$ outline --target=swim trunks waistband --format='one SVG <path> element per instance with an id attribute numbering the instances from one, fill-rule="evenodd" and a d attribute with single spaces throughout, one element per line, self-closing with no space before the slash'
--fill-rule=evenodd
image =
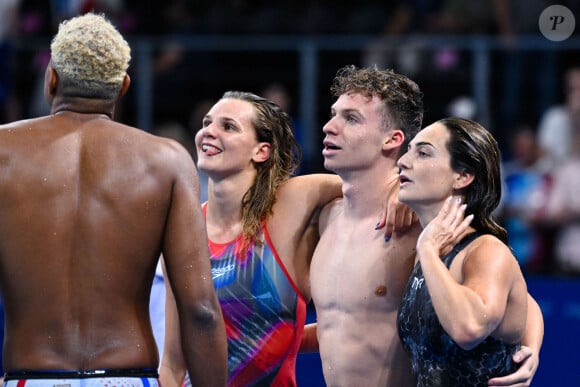
<path id="1" fill-rule="evenodd" d="M 4 380 L 29 379 L 52 379 L 73 378 L 118 377 L 136 377 L 153 378 L 157 379 L 159 376 L 156 369 L 148 368 L 144 368 L 140 369 L 117 369 L 95 370 L 80 370 L 76 371 L 68 370 L 40 370 L 18 371 L 5 372 Z"/>

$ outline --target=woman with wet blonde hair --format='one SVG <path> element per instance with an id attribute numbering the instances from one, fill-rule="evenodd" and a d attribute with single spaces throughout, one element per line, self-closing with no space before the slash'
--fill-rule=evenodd
<path id="1" fill-rule="evenodd" d="M 295 364 L 306 316 L 306 305 L 310 298 L 309 271 L 311 257 L 318 239 L 317 220 L 320 209 L 331 200 L 341 195 L 341 181 L 336 175 L 324 174 L 292 176 L 300 161 L 300 150 L 294 137 L 289 116 L 273 102 L 248 92 L 228 91 L 206 114 L 195 141 L 198 157 L 197 167 L 208 176 L 208 201 L 202 205 L 206 218 L 214 285 L 218 294 L 228 333 L 228 386 L 265 385 L 296 385 Z M 164 386 L 179 385 L 184 381 L 185 370 L 176 322 L 177 314 L 169 290 L 166 309 L 167 333 L 161 371 L 161 379 Z"/>

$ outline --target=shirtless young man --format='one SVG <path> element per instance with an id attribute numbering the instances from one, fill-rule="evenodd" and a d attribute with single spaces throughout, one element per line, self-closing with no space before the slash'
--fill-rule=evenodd
<path id="1" fill-rule="evenodd" d="M 204 219 L 199 206 L 199 188 L 195 166 L 188 151 L 177 143 L 113 121 L 115 105 L 128 89 L 130 81 L 126 72 L 130 61 L 130 48 L 118 31 L 102 16 L 89 13 L 62 23 L 51 45 L 51 61 L 46 71 L 44 92 L 52 111 L 49 116 L 11 123 L 0 127 L 0 288 L 6 312 L 6 333 L 3 353 L 6 385 L 66 385 L 70 386 L 139 385 L 156 386 L 159 357 L 149 319 L 149 295 L 160 252 L 164 256 L 170 282 L 178 302 L 187 368 L 196 385 L 225 386 L 227 353 L 224 323 L 212 282 Z"/>
<path id="2" fill-rule="evenodd" d="M 414 262 L 416 241 L 421 230 L 418 223 L 404 230 L 396 230 L 388 243 L 380 235 L 364 232 L 374 223 L 376 209 L 393 185 L 398 186 L 397 159 L 420 128 L 422 120 L 422 94 L 416 84 L 406 77 L 393 72 L 374 69 L 360 69 L 350 66 L 339 70 L 332 88 L 333 95 L 339 97 L 331 109 L 331 118 L 323 129 L 325 134 L 323 154 L 326 168 L 338 174 L 343 180 L 343 197 L 326 206 L 321 213 L 319 221 L 320 239 L 312 260 L 310 274 L 312 298 L 317 310 L 317 324 L 309 325 L 305 330 L 302 351 L 319 349 L 326 383 L 330 386 L 410 386 L 414 383 L 410 368 L 410 362 L 400 343 L 396 325 L 397 310 Z M 526 361 L 517 373 L 500 380 L 508 385 L 523 382 L 529 383 L 537 367 L 537 357 L 543 334 L 543 321 L 536 303 L 532 302 L 528 328 L 530 335 L 524 342 L 535 350 L 533 357 L 528 347 L 517 355 Z"/>

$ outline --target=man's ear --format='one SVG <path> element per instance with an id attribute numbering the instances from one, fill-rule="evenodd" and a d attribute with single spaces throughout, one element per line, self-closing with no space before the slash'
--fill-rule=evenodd
<path id="1" fill-rule="evenodd" d="M 398 129 L 392 129 L 394 130 L 390 130 L 387 136 L 383 145 L 384 150 L 388 150 L 401 147 L 405 139 L 405 136 L 402 130 Z"/>
<path id="2" fill-rule="evenodd" d="M 261 142 L 256 145 L 256 150 L 254 155 L 252 159 L 255 163 L 260 163 L 264 162 L 269 159 L 270 155 L 271 148 L 271 144 L 266 142 Z"/>
<path id="3" fill-rule="evenodd" d="M 119 96 L 118 97 L 120 98 L 125 95 L 129 87 L 130 86 L 131 80 L 128 74 L 126 73 L 124 77 L 123 82 L 121 88 L 119 92 Z"/>
<path id="4" fill-rule="evenodd" d="M 47 80 L 46 82 L 47 92 L 49 96 L 53 96 L 56 94 L 58 82 L 58 75 L 56 71 L 53 67 L 49 65 L 47 68 Z"/>

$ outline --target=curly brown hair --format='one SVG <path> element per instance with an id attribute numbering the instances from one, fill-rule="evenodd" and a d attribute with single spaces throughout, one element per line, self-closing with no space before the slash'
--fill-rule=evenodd
<path id="1" fill-rule="evenodd" d="M 383 121 L 384 129 L 397 128 L 402 130 L 405 136 L 405 141 L 401 147 L 399 156 L 405 152 L 409 142 L 421 128 L 423 116 L 423 94 L 416 83 L 404 75 L 396 73 L 392 69 L 380 70 L 375 67 L 359 68 L 353 65 L 349 65 L 338 70 L 330 90 L 334 97 L 349 93 L 359 93 L 369 97 L 378 96 L 383 102 Z"/>
<path id="2" fill-rule="evenodd" d="M 258 141 L 270 143 L 270 157 L 262 163 L 256 163 L 257 175 L 252 185 L 242 198 L 242 232 L 245 240 L 255 240 L 260 230 L 262 220 L 272 213 L 272 208 L 275 202 L 276 191 L 280 184 L 288 180 L 299 166 L 301 158 L 301 150 L 295 137 L 289 115 L 276 104 L 269 100 L 252 93 L 240 91 L 229 91 L 223 94 L 222 99 L 236 99 L 248 102 L 253 106 L 255 112 L 252 122 Z"/>

